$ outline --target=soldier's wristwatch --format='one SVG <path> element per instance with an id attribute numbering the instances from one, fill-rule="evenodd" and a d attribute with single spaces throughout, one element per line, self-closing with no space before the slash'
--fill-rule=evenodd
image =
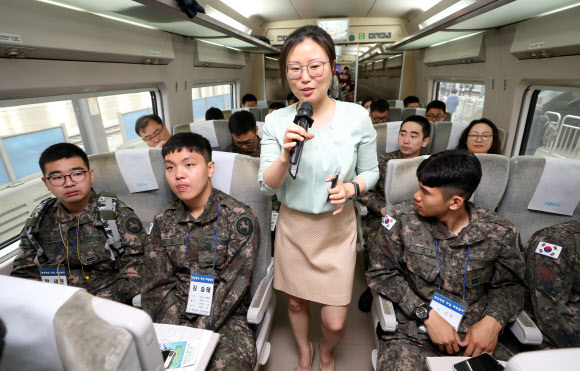
<path id="1" fill-rule="evenodd" d="M 413 318 L 420 322 L 423 322 L 429 318 L 429 312 L 433 309 L 427 304 L 421 304 L 413 310 L 412 315 Z"/>

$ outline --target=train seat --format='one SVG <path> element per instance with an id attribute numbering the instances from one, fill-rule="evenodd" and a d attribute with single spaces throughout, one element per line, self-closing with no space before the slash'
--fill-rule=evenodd
<path id="1" fill-rule="evenodd" d="M 389 110 L 388 122 L 391 122 L 402 121 L 402 113 L 403 109 L 401 108 L 395 107 L 391 107 Z"/>
<path id="2" fill-rule="evenodd" d="M 403 120 L 403 121 L 410 116 L 414 115 L 425 116 L 425 114 L 426 110 L 423 108 L 404 108 L 402 113 L 401 120 Z"/>
<path id="3" fill-rule="evenodd" d="M 269 345 L 267 341 L 272 323 L 272 317 L 275 307 L 275 298 L 272 285 L 273 272 L 271 235 L 270 231 L 271 221 L 271 199 L 263 194 L 257 185 L 259 159 L 237 154 L 216 151 L 212 153 L 212 158 L 215 163 L 215 172 L 212 181 L 213 186 L 251 207 L 258 217 L 260 224 L 260 245 L 256 254 L 252 280 L 252 301 L 248 315 L 248 322 L 258 325 L 257 337 L 258 360 L 264 364 L 267 360 L 269 353 Z M 131 193 L 122 175 L 126 170 L 119 166 L 119 158 L 126 156 L 131 157 L 132 153 L 126 153 L 121 156 L 111 153 L 90 156 L 91 167 L 95 170 L 95 179 L 94 188 L 114 193 L 128 206 L 132 208 L 146 226 L 153 221 L 154 216 L 169 202 L 175 198 L 165 179 L 165 170 L 160 148 L 147 149 L 150 162 L 149 168 L 154 174 L 158 189 L 135 193 Z M 147 154 L 136 152 L 142 150 L 129 150 L 121 152 L 130 152 L 142 156 Z M 141 173 L 145 173 L 146 164 L 139 167 Z M 138 306 L 141 298 L 136 298 L 133 303 Z"/>
<path id="4" fill-rule="evenodd" d="M 403 109 L 404 107 L 404 102 L 401 100 L 388 100 L 387 102 L 392 110 L 392 108 L 398 108 Z"/>
<path id="5" fill-rule="evenodd" d="M 556 158 L 547 158 L 539 156 L 517 156 L 510 159 L 510 171 L 506 191 L 499 205 L 498 212 L 515 224 L 521 238 L 522 243 L 526 242 L 534 232 L 543 228 L 568 221 L 580 218 L 579 195 L 578 188 L 580 172 L 580 160 L 576 160 Z M 571 201 L 576 204 L 568 205 Z"/>
<path id="6" fill-rule="evenodd" d="M 438 122 L 435 126 L 432 138 L 432 153 L 437 153 L 449 149 L 453 149 L 457 147 L 461 135 L 468 125 L 468 123 L 458 122 L 452 122 L 445 120 L 447 121 Z M 502 150 L 505 145 L 506 132 L 503 128 L 498 128 L 499 134 L 499 138 L 502 144 Z"/>
<path id="7" fill-rule="evenodd" d="M 54 285 L 32 280 L 4 276 L 0 276 L 0 316 L 6 327 L 5 347 L 0 365 L 0 370 L 12 370 L 16 369 L 37 370 L 80 369 L 85 370 L 163 370 L 163 364 L 151 318 L 141 310 L 116 302 L 92 296 L 83 289 L 67 286 Z"/>
<path id="8" fill-rule="evenodd" d="M 228 126 L 228 120 L 212 120 L 208 121 L 199 121 L 188 124 L 174 126 L 173 134 L 184 132 L 191 132 L 199 134 L 207 138 L 208 139 L 213 150 L 223 150 L 232 143 L 232 138 Z"/>

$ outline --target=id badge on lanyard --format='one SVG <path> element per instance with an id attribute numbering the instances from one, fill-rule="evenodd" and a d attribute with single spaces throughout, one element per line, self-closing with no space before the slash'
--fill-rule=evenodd
<path id="1" fill-rule="evenodd" d="M 40 269 L 41 281 L 43 282 L 60 285 L 68 286 L 67 281 L 66 273 L 64 267 L 58 268 L 41 267 Z"/>
<path id="2" fill-rule="evenodd" d="M 469 259 L 470 246 L 468 247 L 463 286 L 463 298 L 458 297 L 443 290 L 440 287 L 434 291 L 433 297 L 430 303 L 431 308 L 434 310 L 458 331 L 460 325 L 463 317 L 469 305 L 465 299 L 465 283 L 467 275 L 467 270 Z M 426 327 L 422 324 L 419 328 L 420 331 L 426 332 Z M 438 263 L 439 261 L 439 257 L 438 244 L 436 239 Z M 443 276 L 441 266 L 439 263 L 441 279 L 442 280 Z"/>
<path id="3" fill-rule="evenodd" d="M 187 313 L 207 316 L 211 315 L 211 311 L 214 291 L 214 276 L 191 273 L 190 276 L 190 284 L 186 310 Z M 218 208 L 216 226 L 216 233 L 214 251 L 213 271 L 215 271 L 215 267 L 217 254 L 218 234 L 219 224 L 219 210 L 220 206 L 218 201 Z M 185 226 L 186 247 L 185 260 L 185 267 L 192 269 L 187 265 L 188 245 L 187 223 Z"/>

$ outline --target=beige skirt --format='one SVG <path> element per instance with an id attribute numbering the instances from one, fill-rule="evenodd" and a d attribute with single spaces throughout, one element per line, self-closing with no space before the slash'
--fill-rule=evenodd
<path id="1" fill-rule="evenodd" d="M 282 203 L 277 223 L 276 230 L 274 261 L 274 288 L 285 292 L 290 295 L 307 300 L 327 305 L 340 306 L 348 305 L 351 301 L 356 258 L 356 247 L 357 233 L 354 207 L 351 202 L 342 212 L 335 216 L 330 212 L 319 214 L 306 213 L 289 208 Z"/>

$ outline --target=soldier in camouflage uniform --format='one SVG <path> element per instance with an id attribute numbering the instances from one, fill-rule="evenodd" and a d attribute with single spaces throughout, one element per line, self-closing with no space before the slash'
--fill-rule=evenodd
<path id="1" fill-rule="evenodd" d="M 258 129 L 254 115 L 247 111 L 237 111 L 228 119 L 228 127 L 232 137 L 233 143 L 224 149 L 224 152 L 230 152 L 260 158 L 261 140 L 257 134 Z"/>
<path id="2" fill-rule="evenodd" d="M 398 325 L 394 333 L 383 332 L 378 326 L 377 331 L 380 339 L 378 369 L 415 370 L 427 370 L 426 357 L 446 354 L 472 356 L 484 352 L 495 353 L 496 358 L 507 360 L 512 354 L 498 340 L 499 332 L 522 311 L 524 290 L 523 281 L 525 267 L 524 260 L 517 243 L 515 227 L 507 220 L 491 211 L 466 202 L 476 189 L 481 178 L 481 167 L 475 155 L 466 152 L 454 150 L 433 155 L 419 166 L 417 173 L 420 187 L 413 200 L 400 203 L 391 209 L 371 246 L 371 265 L 367 273 L 367 280 L 370 287 L 394 303 Z M 468 306 L 457 331 L 441 316 L 428 306 L 438 286 L 445 292 L 466 299 Z M 427 334 L 419 330 L 420 324 L 425 324 Z"/>
<path id="3" fill-rule="evenodd" d="M 47 148 L 40 157 L 40 166 L 44 175 L 43 181 L 56 198 L 52 203 L 48 204 L 40 223 L 33 228 L 32 233 L 35 239 L 45 251 L 37 260 L 42 269 L 49 268 L 64 268 L 68 285 L 84 288 L 91 294 L 107 299 L 127 303 L 142 290 L 140 277 L 145 234 L 140 221 L 133 211 L 121 202 L 117 200 L 116 222 L 124 252 L 113 262 L 111 258 L 111 250 L 106 247 L 107 234 L 98 215 L 98 196 L 91 187 L 94 180 L 93 170 L 90 170 L 87 155 L 78 147 L 69 143 L 60 143 Z M 37 252 L 26 235 L 25 229 L 21 235 L 20 249 L 14 263 L 12 276 L 37 280 L 41 279 L 39 268 L 35 262 Z"/>
<path id="4" fill-rule="evenodd" d="M 525 251 L 527 263 L 526 276 L 526 281 L 531 286 L 526 298 L 526 312 L 530 314 L 541 330 L 549 346 L 561 348 L 568 347 L 580 347 L 580 220 L 575 220 L 542 229 L 532 236 Z"/>
<path id="5" fill-rule="evenodd" d="M 385 214 L 386 203 L 385 196 L 385 183 L 387 164 L 391 159 L 409 159 L 419 156 L 421 149 L 427 146 L 430 140 L 430 125 L 427 119 L 421 116 L 413 115 L 404 120 L 400 127 L 398 141 L 398 150 L 381 155 L 378 159 L 379 169 L 379 179 L 375 186 L 358 198 L 358 201 L 367 206 L 368 211 L 365 225 L 363 229 L 363 236 L 366 242 L 363 256 L 365 267 L 368 268 L 369 264 L 369 252 L 368 248 L 369 242 L 374 240 L 381 224 L 381 221 Z M 372 303 L 372 294 L 369 288 L 361 295 L 359 301 L 359 310 L 366 312 L 370 312 Z"/>
<path id="6" fill-rule="evenodd" d="M 179 198 L 166 206 L 155 218 L 145 256 L 144 265 L 142 304 L 145 311 L 150 314 L 154 322 L 189 326 L 218 332 L 222 336 L 207 368 L 214 370 L 253 370 L 257 360 L 254 335 L 247 321 L 247 313 L 251 298 L 251 279 L 256 250 L 259 243 L 259 223 L 252 209 L 228 195 L 213 188 L 209 179 L 213 176 L 214 164 L 211 160 L 211 148 L 206 138 L 192 133 L 181 133 L 172 136 L 163 149 L 166 166 L 166 178 L 171 188 Z M 214 275 L 213 298 L 210 315 L 206 316 L 186 312 L 191 274 Z"/>

